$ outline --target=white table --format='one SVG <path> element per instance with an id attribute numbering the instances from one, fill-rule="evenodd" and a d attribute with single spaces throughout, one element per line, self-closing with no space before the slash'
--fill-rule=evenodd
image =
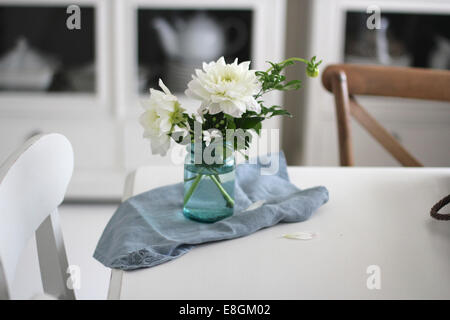
<path id="1" fill-rule="evenodd" d="M 433 220 L 428 214 L 432 205 L 450 192 L 450 168 L 335 168 L 289 167 L 290 178 L 299 188 L 306 188 L 322 184 L 329 189 L 331 199 L 306 222 L 280 225 L 265 229 L 243 238 L 207 244 L 197 247 L 179 259 L 151 268 L 128 272 L 113 270 L 109 295 L 111 299 L 329 299 L 450 299 L 450 222 Z M 182 176 L 182 168 L 164 167 L 141 167 L 127 178 L 124 198 L 143 192 L 151 188 L 180 181 Z M 281 235 L 298 231 L 315 231 L 319 236 L 309 241 L 284 239 Z M 368 290 L 367 279 L 377 275 L 366 273 L 369 266 L 379 267 L 381 288 Z"/>

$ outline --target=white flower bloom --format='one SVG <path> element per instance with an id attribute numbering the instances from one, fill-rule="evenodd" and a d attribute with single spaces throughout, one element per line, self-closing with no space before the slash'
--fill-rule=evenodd
<path id="1" fill-rule="evenodd" d="M 217 139 L 221 139 L 223 138 L 221 133 L 219 130 L 215 129 L 205 130 L 203 132 L 203 141 L 205 141 L 206 146 L 209 146 L 212 141 L 217 138 Z"/>
<path id="2" fill-rule="evenodd" d="M 144 129 L 144 137 L 150 139 L 152 152 L 154 154 L 166 155 L 167 151 L 170 146 L 170 138 L 169 134 L 173 131 L 175 125 L 183 120 L 183 113 L 184 109 L 180 107 L 178 100 L 168 89 L 160 79 L 159 84 L 163 91 L 150 89 L 150 99 L 144 102 L 143 105 L 145 111 L 140 117 L 140 122 Z"/>
<path id="3" fill-rule="evenodd" d="M 192 79 L 188 84 L 188 88 L 185 92 L 187 96 L 202 101 L 202 105 L 200 109 L 200 113 L 206 110 L 211 114 L 222 112 L 238 118 L 247 111 L 251 111 L 260 112 L 260 106 L 253 96 L 259 92 L 260 86 L 254 70 L 249 70 L 250 62 L 243 62 L 238 64 L 237 58 L 232 64 L 226 64 L 222 56 L 217 62 L 203 63 L 203 71 L 198 69 Z"/>

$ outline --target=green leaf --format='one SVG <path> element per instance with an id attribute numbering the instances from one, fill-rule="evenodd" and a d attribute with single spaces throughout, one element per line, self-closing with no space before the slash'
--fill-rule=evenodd
<path id="1" fill-rule="evenodd" d="M 260 122 L 256 124 L 254 128 L 255 131 L 259 136 L 262 128 L 262 122 Z"/>
<path id="2" fill-rule="evenodd" d="M 287 110 L 283 109 L 278 109 L 280 110 L 276 110 L 272 111 L 272 113 L 271 117 L 276 116 L 285 116 L 292 117 L 292 113 L 291 115 Z"/>
<path id="3" fill-rule="evenodd" d="M 261 122 L 266 118 L 264 117 L 252 117 L 248 118 L 246 117 L 244 118 L 245 117 L 241 118 L 235 119 L 237 127 L 241 129 L 254 129 L 257 124 Z"/>
<path id="4" fill-rule="evenodd" d="M 236 127 L 235 118 L 234 118 L 231 116 L 227 114 L 224 114 L 224 118 L 225 117 L 227 121 L 227 125 L 226 128 L 229 129 L 236 129 Z"/>

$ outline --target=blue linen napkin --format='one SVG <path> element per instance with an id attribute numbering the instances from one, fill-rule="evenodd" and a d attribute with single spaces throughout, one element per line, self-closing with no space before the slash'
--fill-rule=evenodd
<path id="1" fill-rule="evenodd" d="M 102 235 L 93 256 L 107 267 L 128 270 L 154 266 L 179 257 L 192 249 L 197 244 L 246 236 L 263 228 L 269 227 L 281 222 L 299 222 L 308 219 L 315 210 L 328 201 L 328 190 L 322 186 L 301 190 L 289 182 L 286 163 L 283 153 L 269 155 L 269 161 L 259 161 L 255 164 L 246 163 L 238 165 L 236 169 L 235 196 L 235 206 L 233 216 L 211 224 L 201 223 L 189 220 L 182 215 L 183 199 L 183 183 L 166 186 L 151 190 L 135 196 L 122 203 L 111 218 Z M 274 168 L 274 161 L 278 161 L 278 170 L 274 175 L 261 174 L 263 170 Z"/>

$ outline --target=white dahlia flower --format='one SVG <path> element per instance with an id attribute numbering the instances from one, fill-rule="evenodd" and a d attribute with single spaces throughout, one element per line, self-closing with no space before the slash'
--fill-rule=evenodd
<path id="1" fill-rule="evenodd" d="M 159 84 L 163 91 L 152 89 L 150 89 L 150 98 L 143 102 L 144 112 L 140 117 L 140 122 L 144 129 L 144 137 L 150 139 L 152 152 L 154 154 L 165 155 L 170 147 L 170 136 L 176 124 L 183 121 L 183 109 L 177 99 L 164 84 L 160 79 Z"/>
<path id="2" fill-rule="evenodd" d="M 250 62 L 243 62 L 238 64 L 237 58 L 232 64 L 226 64 L 222 56 L 217 62 L 203 63 L 203 70 L 196 69 L 196 76 L 193 74 L 193 79 L 188 84 L 188 88 L 185 92 L 187 96 L 202 101 L 200 113 L 206 111 L 213 115 L 222 112 L 237 118 L 241 117 L 246 111 L 251 111 L 260 112 L 260 106 L 253 96 L 259 92 L 260 86 L 254 70 L 249 70 Z"/>

